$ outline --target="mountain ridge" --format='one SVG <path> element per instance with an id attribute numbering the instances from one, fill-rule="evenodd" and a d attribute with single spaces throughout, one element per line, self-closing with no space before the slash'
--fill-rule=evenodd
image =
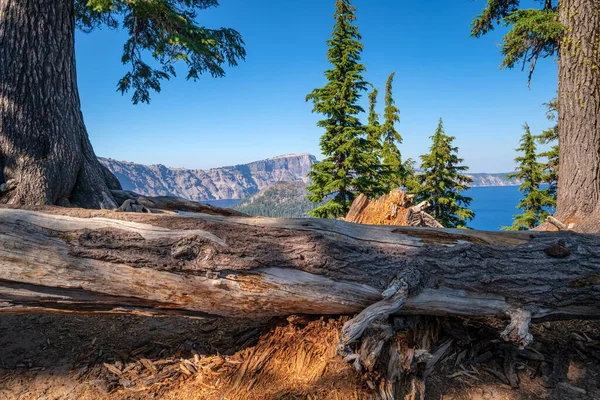
<path id="1" fill-rule="evenodd" d="M 249 163 L 210 169 L 209 170 L 178 168 L 170 168 L 160 164 L 146 165 L 125 161 L 119 161 L 107 158 L 99 158 L 100 162 L 110 170 L 119 180 L 125 190 L 131 190 L 146 196 L 161 196 L 172 195 L 196 201 L 211 200 L 243 199 L 276 182 L 283 181 L 303 181 L 306 185 L 309 181 L 307 175 L 312 165 L 317 162 L 316 157 L 309 154 L 291 154 L 257 161 Z"/>
<path id="2" fill-rule="evenodd" d="M 146 196 L 176 196 L 196 201 L 207 201 L 237 199 L 245 199 L 278 182 L 302 182 L 309 185 L 308 173 L 312 165 L 318 162 L 315 156 L 305 153 L 278 156 L 245 164 L 213 168 L 206 170 L 168 167 L 162 164 L 145 165 L 127 161 L 120 161 L 109 158 L 99 158 L 100 162 L 115 174 L 125 190 L 131 190 Z M 474 180 L 472 186 L 506 186 L 519 185 L 520 181 L 507 178 L 508 173 L 475 173 L 469 174 Z"/>

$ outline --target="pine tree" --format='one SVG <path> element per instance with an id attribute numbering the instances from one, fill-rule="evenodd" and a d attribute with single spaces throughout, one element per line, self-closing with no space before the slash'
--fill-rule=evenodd
<path id="1" fill-rule="evenodd" d="M 564 222 L 586 221 L 584 229 L 592 231 L 597 229 L 600 218 L 600 202 L 590 200 L 600 198 L 600 160 L 598 156 L 598 144 L 600 140 L 600 96 L 590 94 L 600 92 L 600 53 L 598 49 L 598 32 L 600 28 L 600 15 L 597 0 L 549 0 L 539 1 L 540 6 L 533 8 L 534 2 L 515 0 L 488 0 L 484 10 L 472 23 L 472 35 L 478 37 L 486 34 L 499 25 L 508 29 L 501 43 L 501 50 L 504 57 L 502 67 L 529 66 L 529 80 L 540 58 L 551 57 L 558 61 L 558 82 L 560 117 L 558 121 L 560 141 L 560 171 L 558 175 L 556 211 L 554 217 Z"/>
<path id="2" fill-rule="evenodd" d="M 471 187 L 467 185 L 473 180 L 468 176 L 462 174 L 468 170 L 467 166 L 461 165 L 464 160 L 458 157 L 458 148 L 452 144 L 456 137 L 445 135 L 442 118 L 440 120 L 437 129 L 431 138 L 433 143 L 428 154 L 421 156 L 421 168 L 424 172 L 416 177 L 421 185 L 417 194 L 418 201 L 428 201 L 431 205 L 428 211 L 444 226 L 449 228 L 466 227 L 466 221 L 474 219 L 474 212 L 468 208 L 473 199 L 462 194 Z"/>
<path id="3" fill-rule="evenodd" d="M 414 177 L 414 161 L 409 159 L 403 163 L 402 158 L 398 145 L 402 143 L 403 139 L 395 126 L 400 121 L 399 110 L 393 98 L 393 81 L 396 73 L 391 73 L 386 83 L 385 94 L 385 100 L 384 123 L 381 127 L 381 157 L 386 173 L 382 174 L 380 180 L 383 185 L 387 188 L 387 192 L 395 188 L 402 186 L 410 191 L 415 188 Z"/>
<path id="4" fill-rule="evenodd" d="M 519 188 L 524 197 L 520 202 L 517 208 L 522 210 L 522 214 L 515 215 L 512 226 L 502 228 L 508 230 L 527 230 L 533 228 L 543 222 L 549 214 L 548 208 L 554 204 L 554 200 L 540 186 L 543 181 L 544 164 L 538 162 L 536 151 L 535 137 L 531 133 L 529 125 L 523 125 L 524 133 L 520 141 L 521 146 L 516 150 L 523 154 L 515 159 L 518 164 L 516 171 L 507 177 L 522 179 L 522 183 Z"/>
<path id="5" fill-rule="evenodd" d="M 77 68 L 75 56 L 75 31 L 80 30 L 86 33 L 103 27 L 118 30 L 125 42 L 121 59 L 126 71 L 116 88 L 123 93 L 132 91 L 132 103 L 148 103 L 152 92 L 160 92 L 161 82 L 183 74 L 187 79 L 196 80 L 206 73 L 216 77 L 224 76 L 226 65 L 236 65 L 246 54 L 241 35 L 233 29 L 223 28 L 213 29 L 201 25 L 198 14 L 201 10 L 218 6 L 218 0 L 147 0 L 143 1 L 121 0 L 0 0 L 0 146 L 0 183 L 18 182 L 15 189 L 0 194 L 0 203 L 24 205 L 74 205 L 90 208 L 117 208 L 112 191 L 121 187 L 116 177 L 99 162 L 93 150 L 84 122 L 77 83 Z"/>
<path id="6" fill-rule="evenodd" d="M 372 183 L 372 187 L 368 189 L 368 193 L 365 193 L 371 198 L 376 198 L 388 192 L 387 188 L 381 178 L 389 173 L 381 163 L 380 156 L 382 148 L 381 143 L 382 127 L 379 121 L 379 115 L 376 110 L 377 106 L 377 100 L 379 92 L 374 86 L 368 97 L 369 103 L 368 125 L 366 126 L 367 138 L 369 150 L 372 154 L 373 160 L 376 160 L 378 165 L 369 171 L 371 175 L 367 177 Z"/>
<path id="7" fill-rule="evenodd" d="M 348 0 L 337 0 L 334 18 L 336 20 L 331 38 L 328 42 L 328 58 L 333 67 L 325 72 L 328 83 L 323 87 L 315 89 L 306 98 L 314 103 L 313 112 L 320 113 L 326 117 L 316 124 L 326 130 L 320 141 L 321 152 L 326 156 L 323 161 L 313 166 L 309 174 L 312 184 L 308 187 L 310 200 L 319 203 L 330 196 L 334 196 L 330 201 L 312 211 L 310 215 L 321 218 L 334 218 L 344 216 L 358 193 L 369 194 L 375 185 L 372 179 L 379 167 L 376 156 L 369 148 L 369 142 L 365 137 L 366 129 L 359 120 L 359 114 L 365 110 L 358 104 L 362 92 L 367 89 L 367 82 L 363 79 L 364 65 L 360 63 L 362 48 L 361 37 L 355 24 L 355 9 Z"/>
<path id="8" fill-rule="evenodd" d="M 552 200 L 552 207 L 556 207 L 559 163 L 559 145 L 558 141 L 559 137 L 558 126 L 558 122 L 550 128 L 542 132 L 537 138 L 539 143 L 546 145 L 551 145 L 549 150 L 539 154 L 539 157 L 544 157 L 546 161 L 544 168 L 544 173 L 541 180 L 548 185 L 546 192 Z M 547 107 L 547 118 L 551 121 L 557 121 L 558 113 L 558 99 L 556 98 L 544 105 Z"/>

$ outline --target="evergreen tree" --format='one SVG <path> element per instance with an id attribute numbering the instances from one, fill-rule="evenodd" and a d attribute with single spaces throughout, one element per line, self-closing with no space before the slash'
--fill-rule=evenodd
<path id="1" fill-rule="evenodd" d="M 542 182 L 549 185 L 546 192 L 553 202 L 552 206 L 556 207 L 557 192 L 559 161 L 559 141 L 558 123 L 541 133 L 537 139 L 542 144 L 551 145 L 550 150 L 540 153 L 539 156 L 547 159 L 544 167 L 544 173 L 542 177 Z M 550 121 L 557 121 L 558 113 L 558 99 L 554 98 L 551 102 L 545 104 L 547 108 L 547 116 Z"/>
<path id="2" fill-rule="evenodd" d="M 452 144 L 456 137 L 445 135 L 442 118 L 440 120 L 437 129 L 431 138 L 433 143 L 428 154 L 421 156 L 423 173 L 416 177 L 421 185 L 417 194 L 418 201 L 429 201 L 430 205 L 429 211 L 443 226 L 449 228 L 466 227 L 466 221 L 474 219 L 474 213 L 468 208 L 473 199 L 462 194 L 471 187 L 467 184 L 473 181 L 471 177 L 462 174 L 468 170 L 467 166 L 461 165 L 464 160 L 458 157 L 458 148 Z"/>
<path id="3" fill-rule="evenodd" d="M 558 175 L 556 212 L 554 216 L 561 221 L 586 221 L 590 231 L 595 224 L 588 221 L 600 220 L 600 203 L 588 200 L 600 197 L 599 177 L 600 163 L 598 155 L 598 144 L 600 140 L 600 97 L 592 94 L 600 92 L 600 53 L 598 49 L 598 32 L 600 28 L 600 13 L 596 12 L 598 5 L 598 0 L 539 0 L 540 7 L 530 8 L 535 3 L 516 0 L 488 0 L 484 11 L 473 20 L 472 35 L 478 37 L 486 34 L 499 25 L 508 28 L 502 42 L 503 67 L 511 68 L 518 65 L 529 66 L 529 80 L 539 58 L 554 57 L 558 62 L 558 76 L 560 117 L 558 131 L 560 138 L 560 171 Z"/>
<path id="4" fill-rule="evenodd" d="M 318 122 L 318 126 L 324 128 L 325 132 L 321 138 L 320 146 L 325 158 L 322 162 L 315 164 L 309 174 L 313 184 L 308 187 L 310 200 L 319 203 L 329 196 L 334 195 L 330 201 L 312 211 L 310 215 L 321 218 L 333 218 L 345 216 L 358 193 L 370 194 L 375 185 L 372 179 L 379 167 L 376 154 L 370 151 L 369 141 L 365 137 L 366 129 L 359 120 L 359 114 L 364 111 L 358 103 L 362 91 L 367 90 L 367 82 L 363 80 L 364 65 L 360 63 L 363 46 L 360 42 L 361 37 L 355 24 L 355 9 L 348 0 L 337 0 L 334 18 L 336 20 L 331 38 L 328 42 L 328 58 L 333 67 L 325 72 L 328 83 L 323 87 L 315 89 L 306 98 L 314 103 L 313 112 L 323 114 L 325 118 Z"/>
<path id="5" fill-rule="evenodd" d="M 521 146 L 516 150 L 523 154 L 515 159 L 518 164 L 515 173 L 509 175 L 509 178 L 518 178 L 524 180 L 518 189 L 524 196 L 517 207 L 523 211 L 521 214 L 515 216 L 512 227 L 504 227 L 504 229 L 511 230 L 528 230 L 540 224 L 549 214 L 548 207 L 554 205 L 554 201 L 547 191 L 540 188 L 540 184 L 543 182 L 544 164 L 538 162 L 536 151 L 535 137 L 531 134 L 529 125 L 525 124 L 523 128 L 525 132 L 520 140 Z"/>
<path id="6" fill-rule="evenodd" d="M 367 138 L 371 143 L 371 147 L 378 150 L 381 146 L 381 136 L 382 130 L 381 125 L 379 121 L 379 115 L 376 110 L 377 104 L 377 100 L 379 92 L 377 88 L 374 87 L 372 91 L 369 94 L 369 111 L 367 131 Z"/>
<path id="7" fill-rule="evenodd" d="M 149 103 L 151 93 L 160 91 L 161 83 L 183 73 L 187 79 L 196 80 L 206 73 L 216 77 L 225 76 L 225 65 L 235 65 L 246 56 L 240 33 L 228 28 L 213 29 L 201 25 L 198 13 L 202 10 L 218 6 L 218 0 L 18 0 L 0 0 L 0 98 L 0 184 L 13 180 L 19 182 L 14 190 L 0 194 L 0 203 L 27 205 L 74 205 L 90 208 L 116 208 L 118 204 L 111 191 L 121 188 L 117 178 L 100 164 L 94 152 L 84 123 L 77 84 L 75 50 L 75 31 L 79 29 L 87 33 L 100 28 L 118 29 L 125 42 L 121 59 L 127 71 L 116 86 L 121 93 L 132 92 L 132 103 Z"/>
<path id="8" fill-rule="evenodd" d="M 371 168 L 369 172 L 371 175 L 367 177 L 372 184 L 372 187 L 368 189 L 367 195 L 372 198 L 377 198 L 382 195 L 387 193 L 387 188 L 382 180 L 382 176 L 387 176 L 388 172 L 383 165 L 381 165 L 380 155 L 382 148 L 381 143 L 382 127 L 379 121 L 379 115 L 376 110 L 378 94 L 379 93 L 377 88 L 373 87 L 373 89 L 369 94 L 369 107 L 368 124 L 366 128 L 368 145 L 373 158 L 378 164 L 375 168 Z"/>
<path id="9" fill-rule="evenodd" d="M 414 180 L 414 161 L 409 159 L 403 163 L 401 153 L 398 146 L 403 140 L 401 135 L 396 129 L 395 124 L 400 122 L 399 110 L 396 106 L 393 97 L 393 81 L 396 73 L 391 73 L 386 83 L 385 94 L 385 108 L 384 115 L 385 121 L 381 128 L 381 157 L 386 173 L 381 175 L 380 181 L 387 188 L 387 192 L 395 188 L 402 186 L 409 191 L 415 187 Z"/>

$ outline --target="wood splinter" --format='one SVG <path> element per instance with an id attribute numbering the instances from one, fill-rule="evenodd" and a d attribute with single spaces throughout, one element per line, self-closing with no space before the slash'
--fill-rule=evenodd
<path id="1" fill-rule="evenodd" d="M 383 293 L 384 299 L 366 308 L 355 317 L 346 322 L 341 330 L 340 341 L 338 347 L 338 351 L 344 358 L 347 362 L 352 362 L 358 371 L 360 368 L 360 355 L 353 353 L 349 346 L 360 339 L 367 328 L 375 321 L 381 318 L 386 317 L 397 312 L 403 305 L 408 296 L 408 284 L 402 280 L 397 280 L 387 289 Z"/>
<path id="2" fill-rule="evenodd" d="M 502 339 L 508 342 L 518 344 L 520 349 L 524 348 L 533 341 L 533 337 L 529 332 L 529 325 L 531 321 L 532 313 L 522 308 L 508 310 L 507 313 L 510 317 L 510 322 L 503 332 L 501 334 Z"/>
<path id="3" fill-rule="evenodd" d="M 574 225 L 572 224 L 567 225 L 562 222 L 554 217 L 552 216 L 548 216 L 545 221 L 551 224 L 560 230 L 568 230 L 572 229 Z"/>

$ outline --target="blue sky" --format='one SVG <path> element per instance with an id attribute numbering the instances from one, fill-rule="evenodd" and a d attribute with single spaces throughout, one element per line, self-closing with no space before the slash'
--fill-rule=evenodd
<path id="1" fill-rule="evenodd" d="M 200 12 L 198 21 L 209 27 L 233 27 L 244 36 L 248 56 L 238 67 L 228 69 L 226 78 L 203 77 L 197 82 L 187 81 L 182 77 L 164 83 L 161 94 L 155 94 L 150 105 L 132 105 L 129 95 L 122 96 L 116 92 L 117 81 L 127 70 L 120 62 L 124 33 L 105 29 L 88 34 L 78 33 L 76 39 L 78 78 L 84 117 L 96 153 L 101 156 L 147 164 L 162 164 L 173 167 L 206 168 L 243 163 L 288 153 L 311 153 L 321 158 L 318 144 L 322 131 L 315 125 L 319 118 L 304 98 L 312 89 L 325 83 L 323 73 L 328 67 L 325 42 L 331 33 L 334 0 L 221 0 L 221 7 Z M 419 2 L 400 0 L 355 0 L 359 28 L 365 47 L 362 60 L 368 69 L 364 77 L 382 90 L 389 72 L 396 71 L 394 95 L 401 112 L 401 123 L 396 127 L 405 139 L 400 149 L 405 157 L 417 158 L 426 151 L 439 118 L 444 117 L 446 132 L 457 137 L 456 144 L 472 172 L 505 172 L 513 169 L 515 152 L 525 121 L 537 132 L 549 126 L 542 104 L 556 95 L 557 69 L 554 59 L 539 62 L 530 91 L 527 87 L 527 73 L 520 70 L 499 70 L 501 58 L 498 47 L 503 31 L 499 30 L 481 39 L 469 38 L 469 23 L 485 4 L 483 0 L 434 0 Z"/>

